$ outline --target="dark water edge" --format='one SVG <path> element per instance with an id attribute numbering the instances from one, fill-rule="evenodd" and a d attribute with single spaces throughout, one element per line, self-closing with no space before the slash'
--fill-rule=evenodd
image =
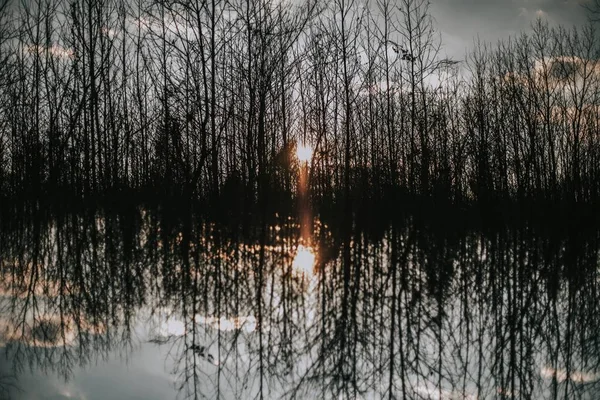
<path id="1" fill-rule="evenodd" d="M 543 194 L 518 199 L 502 196 L 485 200 L 450 200 L 446 194 L 434 195 L 411 194 L 401 187 L 387 187 L 376 190 L 360 188 L 352 189 L 348 196 L 344 190 L 335 191 L 310 198 L 307 204 L 302 204 L 297 194 L 278 188 L 265 189 L 261 194 L 239 190 L 233 192 L 225 190 L 213 198 L 201 198 L 179 194 L 166 195 L 156 188 L 136 189 L 121 188 L 94 195 L 82 196 L 66 191 L 52 191 L 35 197 L 28 193 L 13 196 L 0 196 L 0 216 L 9 221 L 15 214 L 57 215 L 75 212 L 88 212 L 98 210 L 120 213 L 139 207 L 163 210 L 173 216 L 191 214 L 217 222 L 232 220 L 249 225 L 256 225 L 278 212 L 297 216 L 301 206 L 309 207 L 311 213 L 326 219 L 344 219 L 348 213 L 356 220 L 389 222 L 411 216 L 423 221 L 434 220 L 476 228 L 503 226 L 536 225 L 550 229 L 554 228 L 561 229 L 565 226 L 594 226 L 600 223 L 600 203 L 583 201 L 579 202 L 571 199 L 553 199 Z"/>
<path id="2" fill-rule="evenodd" d="M 353 202 L 350 224 L 341 203 L 304 210 L 296 200 L 239 209 L 158 197 L 142 204 L 131 194 L 88 202 L 2 202 L 0 225 L 1 276 L 0 335 L 6 396 L 21 399 L 34 389 L 26 384 L 45 375 L 76 388 L 81 398 L 111 398 L 98 387 L 109 369 L 119 370 L 123 380 L 139 379 L 129 391 L 152 399 L 146 365 L 152 365 L 152 375 L 162 370 L 163 396 L 223 398 L 294 398 L 595 399 L 600 395 L 600 272 L 599 267 L 600 233 L 592 207 L 495 206 L 494 210 L 445 204 L 402 195 Z M 300 245 L 311 250 L 316 260 L 309 270 L 295 264 Z"/>

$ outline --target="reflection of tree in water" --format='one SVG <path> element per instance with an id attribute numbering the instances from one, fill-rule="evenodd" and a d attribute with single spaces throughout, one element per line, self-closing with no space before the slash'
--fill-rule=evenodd
<path id="1" fill-rule="evenodd" d="M 135 344 L 136 326 L 150 325 L 149 336 L 140 339 L 169 347 L 178 388 L 188 397 L 259 398 L 459 398 L 597 398 L 599 379 L 598 232 L 579 229 L 541 230 L 528 226 L 482 230 L 453 227 L 449 229 L 408 218 L 374 229 L 355 224 L 348 241 L 341 240 L 335 221 L 329 226 L 317 220 L 310 246 L 316 257 L 314 268 L 297 268 L 294 259 L 300 245 L 298 224 L 286 216 L 273 216 L 266 224 L 239 229 L 194 217 L 167 215 L 165 211 L 132 209 L 118 213 L 68 214 L 4 221 L 0 235 L 2 259 L 0 341 L 10 356 L 16 373 L 32 367 L 69 377 L 74 368 L 115 351 L 130 351 Z"/>

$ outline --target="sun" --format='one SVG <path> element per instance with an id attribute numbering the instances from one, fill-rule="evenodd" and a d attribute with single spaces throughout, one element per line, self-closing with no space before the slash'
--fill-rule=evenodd
<path id="1" fill-rule="evenodd" d="M 300 142 L 297 146 L 297 150 L 296 151 L 298 160 L 303 163 L 307 163 L 311 160 L 313 153 L 313 149 L 309 146 L 305 144 L 300 144 Z"/>

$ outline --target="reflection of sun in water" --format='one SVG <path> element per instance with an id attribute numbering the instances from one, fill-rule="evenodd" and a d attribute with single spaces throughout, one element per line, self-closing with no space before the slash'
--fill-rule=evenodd
<path id="1" fill-rule="evenodd" d="M 315 262 L 316 257 L 313 249 L 309 246 L 305 246 L 301 244 L 297 247 L 296 254 L 293 261 L 292 266 L 293 270 L 299 273 L 308 275 L 312 275 L 313 269 Z"/>
<path id="2" fill-rule="evenodd" d="M 312 157 L 313 151 L 311 147 L 307 145 L 298 143 L 297 148 L 297 156 L 300 162 L 302 162 L 306 163 L 310 161 Z"/>

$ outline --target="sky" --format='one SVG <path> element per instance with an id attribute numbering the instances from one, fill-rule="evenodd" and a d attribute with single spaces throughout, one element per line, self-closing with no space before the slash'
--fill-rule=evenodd
<path id="1" fill-rule="evenodd" d="M 447 56 L 452 59 L 463 60 L 478 38 L 485 42 L 495 43 L 499 40 L 508 38 L 530 30 L 533 22 L 538 18 L 548 21 L 550 25 L 561 25 L 565 27 L 580 26 L 587 23 L 589 13 L 584 6 L 589 5 L 597 0 L 429 0 L 431 4 L 430 12 L 433 17 L 436 29 L 441 35 L 443 46 L 441 56 Z M 16 7 L 23 3 L 14 0 L 11 4 Z M 289 0 L 294 4 L 305 0 Z M 332 0 L 323 0 L 327 2 Z"/>
<path id="2" fill-rule="evenodd" d="M 455 59 L 463 59 L 478 37 L 483 41 L 494 43 L 501 39 L 505 39 L 530 30 L 532 24 L 538 17 L 547 20 L 550 25 L 561 25 L 565 27 L 580 26 L 587 23 L 589 12 L 582 6 L 589 3 L 593 0 L 431 0 L 431 13 L 435 20 L 436 27 L 442 36 L 443 49 L 441 53 Z"/>

